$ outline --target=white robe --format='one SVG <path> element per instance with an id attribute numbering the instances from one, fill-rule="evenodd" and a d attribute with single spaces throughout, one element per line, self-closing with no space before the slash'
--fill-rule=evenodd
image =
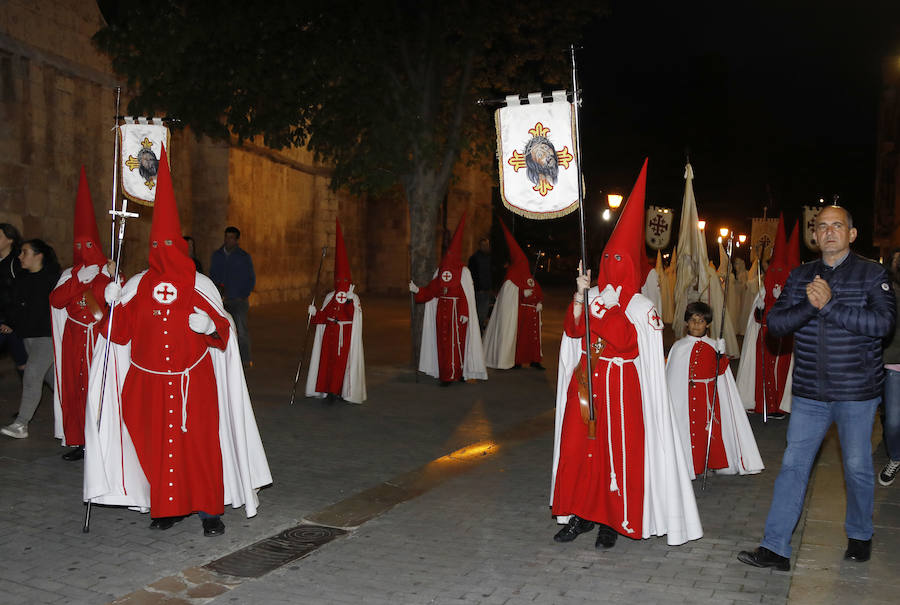
<path id="1" fill-rule="evenodd" d="M 639 353 L 635 361 L 640 383 L 644 423 L 644 473 L 642 538 L 666 535 L 668 545 L 677 545 L 700 538 L 703 534 L 691 481 L 690 468 L 686 461 L 664 377 L 665 373 L 662 343 L 662 320 L 651 326 L 652 317 L 658 317 L 657 311 L 645 296 L 634 295 L 626 308 L 626 315 L 636 329 Z M 556 415 L 551 483 L 551 507 L 560 453 L 560 441 L 569 385 L 574 371 L 580 361 L 583 341 L 563 334 L 559 358 Z M 596 285 L 589 291 L 588 304 L 599 295 Z M 558 523 L 566 523 L 570 517 L 557 517 Z"/>
<path id="2" fill-rule="evenodd" d="M 96 346 L 90 372 L 85 431 L 85 462 L 83 498 L 98 504 L 124 506 L 145 512 L 150 508 L 150 487 L 141 467 L 129 432 L 122 415 L 120 394 L 130 367 L 130 346 L 111 343 L 104 391 L 102 377 L 106 338 L 101 334 Z M 209 348 L 217 385 L 220 447 L 223 461 L 224 504 L 237 508 L 244 505 L 246 517 L 252 517 L 257 513 L 258 499 L 256 493 L 258 488 L 273 483 L 250 402 L 242 367 L 233 320 L 224 309 L 219 293 L 209 278 L 197 272 L 194 288 L 222 315 L 230 319 L 228 344 L 225 350 Z M 134 296 L 145 271 L 128 280 L 123 289 L 121 302 L 126 302 Z M 102 412 L 98 409 L 102 389 L 104 393 Z"/>
<path id="3" fill-rule="evenodd" d="M 758 474 L 764 467 L 757 445 L 729 366 L 725 372 L 717 377 L 717 407 L 720 411 L 722 439 L 728 463 L 728 467 L 714 470 L 719 474 Z M 688 375 L 691 352 L 695 343 L 700 340 L 715 348 L 715 342 L 708 337 L 699 338 L 687 335 L 674 343 L 669 353 L 666 365 L 666 377 L 686 459 L 692 461 L 690 430 L 688 380 Z"/>
<path id="4" fill-rule="evenodd" d="M 515 364 L 518 324 L 519 289 L 512 281 L 506 280 L 501 287 L 498 295 L 484 335 L 484 360 L 487 367 L 499 369 L 511 369 Z"/>
<path id="5" fill-rule="evenodd" d="M 464 380 L 475 379 L 488 380 L 484 359 L 484 354 L 479 323 L 477 318 L 473 283 L 469 269 L 463 266 L 460 279 L 466 298 L 468 309 L 467 335 L 463 365 L 463 376 Z M 436 320 L 437 298 L 434 298 L 425 303 L 425 309 L 420 350 L 419 371 L 439 379 L 439 370 L 436 331 Z"/>
<path id="6" fill-rule="evenodd" d="M 343 379 L 341 397 L 348 402 L 360 404 L 367 399 L 365 377 L 365 367 L 362 337 L 363 321 L 361 307 L 358 296 L 354 293 L 347 296 L 353 301 L 354 307 L 347 363 Z M 317 324 L 308 370 L 305 395 L 309 397 L 325 398 L 326 394 L 315 391 L 318 375 L 322 340 L 326 324 Z M 321 308 L 325 308 L 334 296 L 334 291 L 328 293 L 324 299 Z"/>

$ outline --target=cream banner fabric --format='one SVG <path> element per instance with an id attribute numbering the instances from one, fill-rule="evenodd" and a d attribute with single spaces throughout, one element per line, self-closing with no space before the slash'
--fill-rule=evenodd
<path id="1" fill-rule="evenodd" d="M 119 125 L 121 186 L 123 194 L 130 200 L 146 205 L 152 206 L 155 200 L 157 170 L 163 145 L 165 145 L 171 167 L 172 160 L 168 130 L 160 118 L 137 118 L 125 117 L 125 125 Z"/>

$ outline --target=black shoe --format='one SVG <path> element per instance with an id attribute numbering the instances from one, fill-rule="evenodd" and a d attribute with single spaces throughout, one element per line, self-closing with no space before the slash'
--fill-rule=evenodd
<path id="1" fill-rule="evenodd" d="M 440 381 L 440 386 L 442 387 L 446 387 L 450 386 L 451 382 L 452 381 Z"/>
<path id="2" fill-rule="evenodd" d="M 225 526 L 220 517 L 218 516 L 202 519 L 202 523 L 204 536 L 209 537 L 221 535 L 225 533 Z"/>
<path id="3" fill-rule="evenodd" d="M 84 458 L 84 446 L 77 446 L 62 455 L 62 459 L 68 461 L 75 461 L 80 460 Z"/>
<path id="4" fill-rule="evenodd" d="M 759 547 L 754 551 L 740 551 L 737 558 L 741 562 L 755 567 L 766 568 L 773 567 L 780 571 L 790 571 L 790 559 L 779 555 L 764 547 Z"/>
<path id="5" fill-rule="evenodd" d="M 532 362 L 529 366 L 538 370 L 545 370 L 545 367 L 539 362 Z"/>
<path id="6" fill-rule="evenodd" d="M 160 518 L 153 518 L 149 527 L 151 529 L 163 530 L 167 530 L 171 528 L 180 518 L 176 517 L 162 517 Z"/>
<path id="7" fill-rule="evenodd" d="M 598 524 L 598 535 L 594 546 L 598 549 L 608 549 L 613 547 L 617 541 L 618 533 L 612 528 L 603 524 Z"/>
<path id="8" fill-rule="evenodd" d="M 324 404 L 329 405 L 334 405 L 335 401 L 336 401 L 337 395 L 336 395 L 332 393 L 328 393 L 323 401 Z"/>
<path id="9" fill-rule="evenodd" d="M 770 419 L 780 420 L 785 418 L 786 417 L 786 413 L 782 412 L 776 412 L 766 415 Z"/>
<path id="10" fill-rule="evenodd" d="M 848 545 L 843 559 L 859 562 L 864 562 L 869 560 L 871 556 L 871 550 L 872 540 L 860 540 L 850 538 L 852 539 L 848 539 Z"/>
<path id="11" fill-rule="evenodd" d="M 591 531 L 594 526 L 594 522 L 583 519 L 573 514 L 570 521 L 558 532 L 554 536 L 554 541 L 562 543 L 571 542 L 581 534 Z"/>
<path id="12" fill-rule="evenodd" d="M 521 364 L 514 364 L 512 367 L 512 369 L 521 369 Z"/>

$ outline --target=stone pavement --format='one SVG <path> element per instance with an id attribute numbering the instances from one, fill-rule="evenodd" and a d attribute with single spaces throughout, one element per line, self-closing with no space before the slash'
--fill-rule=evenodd
<path id="1" fill-rule="evenodd" d="M 369 400 L 361 406 L 341 403 L 332 406 L 303 398 L 288 406 L 305 320 L 302 305 L 271 305 L 252 309 L 250 319 L 257 365 L 246 373 L 275 484 L 260 493 L 260 513 L 249 520 L 238 510 L 227 512 L 225 536 L 204 539 L 197 518 L 187 518 L 166 532 L 148 530 L 149 516 L 118 508 L 94 507 L 90 534 L 82 534 L 81 463 L 64 463 L 52 434 L 52 406 L 47 392 L 26 440 L 0 439 L 0 603 L 405 603 L 484 604 L 625 602 L 632 603 L 748 603 L 895 602 L 900 568 L 888 557 L 897 551 L 900 521 L 895 489 L 877 486 L 875 559 L 867 564 L 846 564 L 840 559 L 844 547 L 841 472 L 834 445 L 824 448 L 810 495 L 810 511 L 795 532 L 795 567 L 789 574 L 750 568 L 736 561 L 736 551 L 755 547 L 761 533 L 784 440 L 786 423 L 751 420 L 768 470 L 751 477 L 712 477 L 703 493 L 695 483 L 705 534 L 701 540 L 670 548 L 662 538 L 640 541 L 621 539 L 613 551 L 595 551 L 592 535 L 563 546 L 551 541 L 557 528 L 547 509 L 552 441 L 548 411 L 553 404 L 555 358 L 567 292 L 545 303 L 544 346 L 548 370 L 491 371 L 489 381 L 438 389 L 434 380 L 423 376 L 417 384 L 409 368 L 408 301 L 363 296 Z M 309 554 L 256 579 L 225 576 L 202 566 L 310 519 L 326 525 L 330 518 L 362 524 Z M 7 357 L 0 360 L 0 415 L 9 418 L 18 404 L 18 380 Z M 874 464 L 883 464 L 884 452 L 879 447 Z"/>

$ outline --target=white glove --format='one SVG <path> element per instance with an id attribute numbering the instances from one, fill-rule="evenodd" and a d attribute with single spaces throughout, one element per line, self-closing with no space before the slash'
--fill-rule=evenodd
<path id="1" fill-rule="evenodd" d="M 351 284 L 347 291 L 347 299 L 350 301 L 359 301 L 358 297 L 355 293 L 355 284 Z"/>
<path id="2" fill-rule="evenodd" d="M 536 311 L 540 313 L 542 310 L 543 306 L 541 302 L 539 302 L 535 305 Z"/>
<path id="3" fill-rule="evenodd" d="M 77 277 L 80 282 L 85 284 L 89 283 L 99 274 L 100 270 L 97 265 L 92 265 L 88 266 L 83 266 L 77 273 Z"/>
<path id="4" fill-rule="evenodd" d="M 201 309 L 195 306 L 194 309 L 195 312 L 189 315 L 189 327 L 195 332 L 201 334 L 211 334 L 216 331 L 216 327 L 213 321 L 207 313 Z"/>
<path id="5" fill-rule="evenodd" d="M 308 315 L 310 316 L 314 316 L 317 312 L 315 305 L 311 304 L 308 307 Z"/>
<path id="6" fill-rule="evenodd" d="M 419 292 L 419 289 L 413 281 L 409 281 L 409 291 L 415 294 Z"/>
<path id="7" fill-rule="evenodd" d="M 107 303 L 111 305 L 115 304 L 121 297 L 122 290 L 121 286 L 114 282 L 110 282 L 104 289 L 104 298 Z"/>
<path id="8" fill-rule="evenodd" d="M 760 309 L 764 309 L 765 307 L 765 303 L 764 290 L 763 292 L 763 296 L 761 296 L 757 297 L 756 302 L 756 308 Z"/>
<path id="9" fill-rule="evenodd" d="M 528 298 L 529 297 L 533 294 L 533 289 L 524 289 L 523 292 L 524 297 Z"/>
<path id="10" fill-rule="evenodd" d="M 468 317 L 466 316 L 460 316 L 460 320 L 459 318 L 460 323 L 465 324 L 469 323 L 468 322 Z"/>
<path id="11" fill-rule="evenodd" d="M 775 284 L 772 290 L 773 297 L 777 299 L 779 298 L 782 291 L 782 288 L 779 284 Z"/>
<path id="12" fill-rule="evenodd" d="M 725 354 L 726 346 L 725 339 L 721 338 L 715 341 L 715 348 L 717 352 L 721 354 Z"/>
<path id="13" fill-rule="evenodd" d="M 621 285 L 613 289 L 611 285 L 608 283 L 600 293 L 599 298 L 602 305 L 607 308 L 611 308 L 619 305 L 619 297 L 622 287 Z"/>

